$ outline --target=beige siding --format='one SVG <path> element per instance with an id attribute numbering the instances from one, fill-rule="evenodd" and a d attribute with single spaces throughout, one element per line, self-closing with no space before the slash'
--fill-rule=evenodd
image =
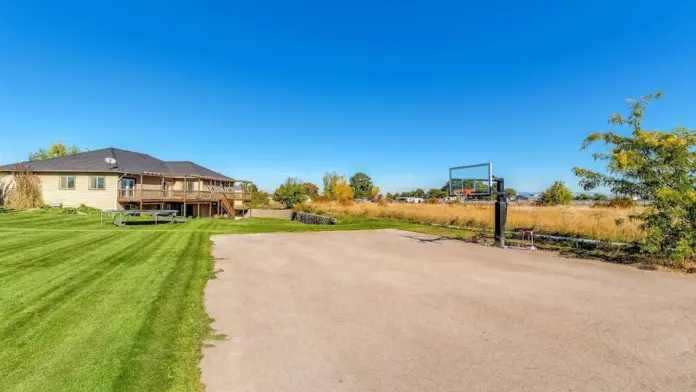
<path id="1" fill-rule="evenodd" d="M 199 180 L 195 178 L 190 179 L 186 180 L 187 183 L 193 183 L 193 189 L 194 191 L 203 190 L 207 190 L 207 187 L 204 185 L 208 182 L 204 180 L 202 180 L 202 188 L 201 186 L 199 190 Z M 173 181 L 173 189 L 178 190 L 185 190 L 185 183 L 183 179 L 176 179 L 174 180 Z"/>
<path id="2" fill-rule="evenodd" d="M 174 190 L 184 190 L 184 179 L 173 179 L 172 182 Z M 189 182 L 193 182 L 195 191 L 199 190 L 199 185 L 198 179 L 193 178 L 186 181 Z M 207 180 L 201 180 L 202 187 L 200 190 L 204 191 L 208 190 L 207 183 L 208 185 L 211 181 Z M 218 181 L 212 181 L 212 183 L 215 184 L 221 183 Z M 225 184 L 229 184 L 227 181 Z"/>
<path id="3" fill-rule="evenodd" d="M 142 189 L 158 190 L 162 190 L 162 177 L 156 177 L 144 175 L 142 179 L 142 184 L 138 187 Z M 141 182 L 140 175 L 132 177 L 136 179 L 136 184 Z"/>
<path id="4" fill-rule="evenodd" d="M 113 209 L 117 208 L 117 189 L 118 175 L 110 173 L 48 173 L 46 174 L 39 174 L 42 186 L 43 199 L 45 204 L 54 205 L 62 204 L 65 207 L 76 207 L 82 204 L 92 207 L 102 209 Z M 67 190 L 59 189 L 59 183 L 61 175 L 75 175 L 75 190 Z M 89 176 L 103 176 L 105 179 L 105 190 L 93 190 L 89 189 Z"/>

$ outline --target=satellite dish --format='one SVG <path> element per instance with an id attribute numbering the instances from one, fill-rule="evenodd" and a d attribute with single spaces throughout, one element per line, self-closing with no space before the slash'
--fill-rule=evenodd
<path id="1" fill-rule="evenodd" d="M 112 169 L 116 162 L 116 161 L 117 160 L 111 157 L 107 157 L 106 159 L 105 157 L 105 162 L 110 165 L 110 166 Z"/>

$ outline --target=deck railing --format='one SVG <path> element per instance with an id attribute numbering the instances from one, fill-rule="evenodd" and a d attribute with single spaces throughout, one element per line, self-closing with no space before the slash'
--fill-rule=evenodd
<path id="1" fill-rule="evenodd" d="M 141 189 L 118 189 L 118 197 L 120 201 L 160 200 L 168 201 L 199 200 L 204 200 L 216 201 L 220 199 L 223 193 L 228 200 L 247 201 L 251 200 L 251 192 L 245 192 L 228 188 L 211 191 L 206 190 L 196 191 L 169 190 L 153 189 Z"/>

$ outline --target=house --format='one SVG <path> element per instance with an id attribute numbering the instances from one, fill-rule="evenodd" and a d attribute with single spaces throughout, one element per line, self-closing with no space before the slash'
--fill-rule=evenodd
<path id="1" fill-rule="evenodd" d="M 522 203 L 531 203 L 535 202 L 539 199 L 540 195 L 540 194 L 536 193 L 532 193 L 524 192 L 526 193 L 521 193 L 516 196 L 514 200 L 515 202 Z"/>
<path id="2" fill-rule="evenodd" d="M 164 161 L 146 154 L 114 148 L 106 148 L 57 158 L 0 166 L 0 173 L 10 174 L 20 165 L 25 165 L 40 178 L 44 204 L 75 207 L 81 204 L 101 209 L 165 209 L 178 210 L 182 215 L 190 217 L 209 217 L 219 213 L 234 216 L 245 209 L 245 202 L 251 201 L 250 182 L 234 179 L 189 161 Z"/>

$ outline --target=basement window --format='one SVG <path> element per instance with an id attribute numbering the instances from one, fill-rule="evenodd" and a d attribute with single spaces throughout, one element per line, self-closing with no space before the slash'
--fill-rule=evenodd
<path id="1" fill-rule="evenodd" d="M 60 180 L 59 187 L 62 190 L 74 190 L 75 188 L 75 176 L 60 176 Z"/>
<path id="2" fill-rule="evenodd" d="M 89 179 L 89 189 L 92 190 L 104 190 L 105 188 L 105 177 L 99 176 L 91 176 Z"/>

